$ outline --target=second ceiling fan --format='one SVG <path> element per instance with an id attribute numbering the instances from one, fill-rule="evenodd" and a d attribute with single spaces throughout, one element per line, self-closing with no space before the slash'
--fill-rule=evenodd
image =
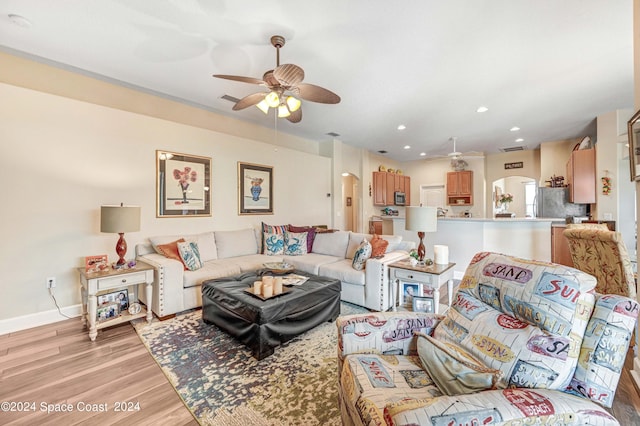
<path id="1" fill-rule="evenodd" d="M 341 100 L 338 95 L 322 87 L 302 82 L 304 78 L 304 70 L 299 66 L 292 64 L 286 64 L 280 65 L 279 49 L 285 45 L 285 38 L 274 34 L 271 38 L 271 44 L 277 49 L 276 62 L 276 68 L 265 72 L 261 80 L 256 78 L 231 75 L 214 74 L 213 77 L 266 86 L 270 92 L 260 92 L 249 95 L 241 99 L 234 105 L 233 110 L 241 110 L 254 105 L 267 114 L 270 107 L 277 109 L 278 117 L 284 118 L 293 123 L 301 122 L 302 117 L 301 102 L 299 98 L 309 101 L 328 104 L 337 104 Z"/>

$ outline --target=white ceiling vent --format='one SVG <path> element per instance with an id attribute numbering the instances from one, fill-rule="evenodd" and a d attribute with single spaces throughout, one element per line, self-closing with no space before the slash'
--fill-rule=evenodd
<path id="1" fill-rule="evenodd" d="M 526 147 L 524 146 L 511 146 L 513 147 L 500 148 L 498 149 L 502 152 L 507 152 L 522 151 L 526 150 Z"/>

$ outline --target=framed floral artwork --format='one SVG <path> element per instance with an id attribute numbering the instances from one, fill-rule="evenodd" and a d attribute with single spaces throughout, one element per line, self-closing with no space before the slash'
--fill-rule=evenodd
<path id="1" fill-rule="evenodd" d="M 273 214 L 273 167 L 262 165 L 238 162 L 238 187 L 239 215 L 260 214 Z"/>
<path id="2" fill-rule="evenodd" d="M 630 173 L 631 181 L 635 181 L 640 180 L 640 144 L 639 140 L 640 136 L 640 109 L 632 116 L 627 125 L 630 167 Z"/>
<path id="3" fill-rule="evenodd" d="M 211 216 L 211 158 L 158 150 L 156 154 L 157 173 L 156 194 L 157 217 Z"/>

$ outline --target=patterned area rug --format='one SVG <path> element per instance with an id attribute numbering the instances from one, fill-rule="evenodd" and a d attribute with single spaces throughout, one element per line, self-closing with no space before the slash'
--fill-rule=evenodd
<path id="1" fill-rule="evenodd" d="M 242 426 L 257 425 L 341 425 L 337 393 L 337 335 L 335 323 L 325 323 L 276 348 L 274 354 L 260 361 L 255 360 L 245 346 L 215 326 L 203 323 L 201 310 L 178 315 L 173 319 L 161 322 L 156 320 L 148 326 L 141 318 L 133 323 L 139 336 L 185 403 L 202 425 Z M 366 312 L 366 310 L 343 302 L 341 306 L 341 315 Z"/>

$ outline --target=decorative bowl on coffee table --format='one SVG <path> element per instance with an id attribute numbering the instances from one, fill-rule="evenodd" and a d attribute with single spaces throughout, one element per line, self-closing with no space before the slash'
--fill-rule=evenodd
<path id="1" fill-rule="evenodd" d="M 284 274 L 292 272 L 294 269 L 294 267 L 286 262 L 267 262 L 269 263 L 264 263 L 263 265 L 266 269 L 275 274 Z"/>

